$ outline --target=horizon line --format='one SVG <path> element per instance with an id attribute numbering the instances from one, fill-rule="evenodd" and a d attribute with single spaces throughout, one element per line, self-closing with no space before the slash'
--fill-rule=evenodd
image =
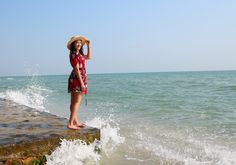
<path id="1" fill-rule="evenodd" d="M 110 74 L 131 74 L 152 73 L 170 73 L 191 72 L 225 72 L 236 71 L 236 70 L 181 70 L 177 71 L 152 71 L 130 72 L 109 72 L 93 73 L 87 73 L 87 75 L 93 75 Z M 68 74 L 63 73 L 61 74 L 40 74 L 24 75 L 6 75 L 0 76 L 1 77 L 24 77 L 41 76 L 55 76 L 70 75 Z"/>

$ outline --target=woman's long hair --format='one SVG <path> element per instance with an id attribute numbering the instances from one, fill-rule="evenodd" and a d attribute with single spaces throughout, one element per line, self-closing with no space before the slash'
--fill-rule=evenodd
<path id="1" fill-rule="evenodd" d="M 71 48 L 71 52 L 76 51 L 75 44 L 76 41 L 74 41 L 73 43 L 72 41 Z M 82 45 L 79 51 L 80 54 L 83 55 L 84 55 L 83 49 L 83 45 Z"/>

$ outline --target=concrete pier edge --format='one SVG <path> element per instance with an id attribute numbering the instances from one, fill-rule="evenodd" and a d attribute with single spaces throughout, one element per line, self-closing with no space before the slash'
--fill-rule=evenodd
<path id="1" fill-rule="evenodd" d="M 45 164 L 46 160 L 45 155 L 50 155 L 54 150 L 54 149 L 60 145 L 61 139 L 72 140 L 79 139 L 83 141 L 88 144 L 100 139 L 100 129 L 91 127 L 86 127 L 79 130 L 70 130 L 66 128 L 67 119 L 56 116 L 46 112 L 37 111 L 29 107 L 22 105 L 17 104 L 11 101 L 3 99 L 0 99 L 0 161 L 0 165 L 3 164 Z"/>

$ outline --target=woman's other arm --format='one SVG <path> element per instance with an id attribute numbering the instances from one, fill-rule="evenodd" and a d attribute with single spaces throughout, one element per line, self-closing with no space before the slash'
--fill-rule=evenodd
<path id="1" fill-rule="evenodd" d="M 78 78 L 81 85 L 81 88 L 84 89 L 85 87 L 84 83 L 82 79 L 81 73 L 79 69 L 79 64 L 78 64 L 74 67 L 73 68 L 73 69 L 77 77 Z"/>

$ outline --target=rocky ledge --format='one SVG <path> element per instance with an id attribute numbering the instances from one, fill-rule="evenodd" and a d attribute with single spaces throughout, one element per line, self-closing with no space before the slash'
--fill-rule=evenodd
<path id="1" fill-rule="evenodd" d="M 3 164 L 45 164 L 46 160 L 44 155 L 49 155 L 56 147 L 60 145 L 61 139 L 73 140 L 74 139 L 80 139 L 86 142 L 87 144 L 93 142 L 95 139 L 100 140 L 100 130 L 96 128 L 88 127 L 83 128 L 79 130 L 70 130 L 66 128 L 67 119 L 56 116 L 49 113 L 36 111 L 31 108 L 17 104 L 8 100 L 0 99 L 0 165 Z"/>

